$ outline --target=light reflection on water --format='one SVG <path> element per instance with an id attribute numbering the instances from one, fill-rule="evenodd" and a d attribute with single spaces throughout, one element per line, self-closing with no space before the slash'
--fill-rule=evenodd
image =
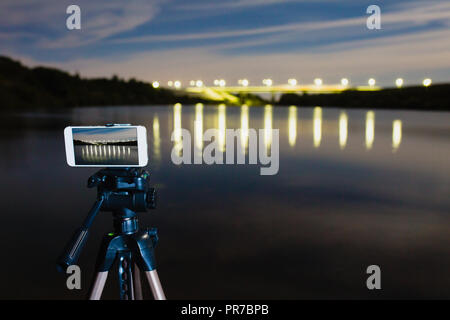
<path id="1" fill-rule="evenodd" d="M 366 114 L 366 136 L 365 134 L 366 147 L 368 150 L 372 149 L 375 137 L 375 115 L 373 111 L 368 111 Z"/>
<path id="2" fill-rule="evenodd" d="M 160 130 L 159 119 L 157 115 L 153 117 L 153 153 L 156 160 L 159 161 L 160 159 L 160 145 L 161 141 L 160 136 Z"/>
<path id="3" fill-rule="evenodd" d="M 296 143 L 297 135 L 297 110 L 296 106 L 290 106 L 289 109 L 289 117 L 288 121 L 289 133 L 289 146 L 294 147 Z"/>
<path id="4" fill-rule="evenodd" d="M 402 137 L 402 124 L 401 120 L 395 120 L 393 121 L 392 138 L 392 142 L 393 150 L 395 153 L 399 147 L 401 143 Z"/>
<path id="5" fill-rule="evenodd" d="M 339 118 L 339 144 L 341 149 L 344 149 L 347 143 L 348 131 L 348 118 L 346 113 L 345 112 L 341 112 Z"/>
<path id="6" fill-rule="evenodd" d="M 315 107 L 314 110 L 313 123 L 314 121 L 314 132 L 313 134 L 314 138 L 314 147 L 317 148 L 320 146 L 322 137 L 322 109 L 319 107 Z"/>
<path id="7" fill-rule="evenodd" d="M 204 145 L 203 136 L 204 131 L 203 116 L 204 104 L 197 104 L 195 107 L 194 130 L 192 134 L 194 141 L 194 147 L 197 154 L 202 154 Z M 297 126 L 301 126 L 301 121 L 308 122 L 312 120 L 308 119 L 298 119 L 296 106 L 290 106 L 288 110 L 287 126 L 288 130 L 287 138 L 290 146 L 295 148 L 297 140 L 298 132 Z M 218 129 L 218 145 L 221 152 L 226 152 L 227 106 L 221 103 L 217 110 L 216 129 Z M 240 107 L 240 127 L 231 127 L 240 130 L 240 143 L 243 153 L 247 154 L 248 141 L 249 135 L 249 108 L 246 104 L 239 107 L 230 107 L 235 109 Z M 181 130 L 182 107 L 179 103 L 174 105 L 173 112 L 173 146 L 179 156 L 183 148 Z M 264 145 L 268 153 L 272 145 L 273 113 L 273 106 L 267 104 L 264 108 L 263 126 L 264 134 Z M 313 109 L 312 126 L 313 147 L 318 148 L 321 146 L 323 126 L 322 115 L 323 111 L 321 107 L 316 107 Z M 373 146 L 375 138 L 375 112 L 371 110 L 365 112 L 365 146 L 367 150 L 371 150 Z M 345 149 L 348 139 L 349 131 L 348 133 L 349 119 L 346 111 L 341 111 L 338 120 L 338 134 L 339 138 L 338 142 L 341 150 Z M 397 119 L 392 121 L 392 147 L 394 152 L 400 147 L 402 139 L 402 121 Z M 159 128 L 158 119 L 156 115 L 153 126 L 153 147 L 156 159 L 160 157 L 155 154 L 159 152 L 160 147 Z"/>

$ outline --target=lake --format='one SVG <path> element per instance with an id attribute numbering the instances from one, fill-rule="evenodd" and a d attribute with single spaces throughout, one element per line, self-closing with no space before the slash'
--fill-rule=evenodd
<path id="1" fill-rule="evenodd" d="M 140 226 L 158 227 L 160 240 L 156 252 L 159 275 L 168 299 L 216 299 L 403 298 L 450 298 L 450 112 L 430 112 L 264 106 L 260 107 L 210 106 L 171 106 L 78 108 L 56 113 L 30 112 L 1 115 L 0 156 L 3 230 L 1 234 L 3 256 L 0 271 L 3 276 L 0 299 L 83 299 L 87 293 L 102 235 L 112 231 L 112 218 L 110 213 L 100 213 L 93 225 L 88 243 L 79 262 L 82 270 L 82 290 L 68 290 L 65 285 L 66 277 L 56 272 L 55 261 L 75 229 L 79 227 L 95 199 L 97 190 L 87 188 L 86 181 L 96 168 L 70 168 L 66 163 L 63 131 L 66 126 L 130 123 L 147 127 L 151 182 L 158 190 L 158 209 L 139 214 Z M 241 164 L 207 165 L 174 165 L 170 153 L 181 145 L 178 136 L 171 142 L 171 133 L 183 127 L 193 133 L 216 127 L 222 134 L 227 129 L 279 129 L 279 172 L 275 175 L 260 175 L 260 165 Z M 377 264 L 381 270 L 381 290 L 368 290 L 366 268 Z M 117 277 L 111 274 L 104 293 L 104 298 L 117 298 Z M 194 138 L 193 144 L 202 150 L 206 143 Z M 273 141 L 267 136 L 263 143 L 268 149 Z M 219 136 L 218 143 L 224 150 L 226 141 Z"/>

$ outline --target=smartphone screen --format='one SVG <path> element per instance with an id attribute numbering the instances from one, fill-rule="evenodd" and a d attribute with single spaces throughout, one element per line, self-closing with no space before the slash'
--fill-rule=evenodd
<path id="1" fill-rule="evenodd" d="M 72 128 L 72 134 L 75 166 L 82 165 L 88 166 L 92 165 L 101 166 L 135 166 L 139 165 L 138 143 L 137 131 L 137 127 L 101 127 L 97 128 Z"/>

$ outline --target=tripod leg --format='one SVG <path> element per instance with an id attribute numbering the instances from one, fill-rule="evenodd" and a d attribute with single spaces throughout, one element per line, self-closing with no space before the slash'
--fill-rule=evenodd
<path id="1" fill-rule="evenodd" d="M 135 262 L 134 267 L 134 272 L 133 276 L 134 286 L 135 300 L 142 300 L 143 298 L 142 293 L 141 280 L 140 275 L 140 271 L 138 266 Z"/>
<path id="2" fill-rule="evenodd" d="M 118 238 L 113 238 L 109 234 L 103 238 L 97 258 L 96 267 L 96 272 L 94 280 L 93 280 L 89 295 L 89 300 L 98 300 L 100 299 L 105 285 L 109 270 L 114 262 L 115 260 L 117 243 L 121 240 Z"/>
<path id="3" fill-rule="evenodd" d="M 93 284 L 91 288 L 91 291 L 89 296 L 89 300 L 100 300 L 106 281 L 108 275 L 108 271 L 103 271 L 105 272 L 99 272 L 97 273 Z"/>
<path id="4" fill-rule="evenodd" d="M 155 269 L 151 271 L 146 271 L 145 273 L 151 289 L 153 295 L 155 300 L 166 300 L 166 298 L 161 285 L 158 275 L 156 270 Z"/>

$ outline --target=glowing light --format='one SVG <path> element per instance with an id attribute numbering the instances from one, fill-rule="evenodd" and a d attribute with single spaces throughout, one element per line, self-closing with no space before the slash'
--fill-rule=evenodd
<path id="1" fill-rule="evenodd" d="M 173 81 L 168 81 L 168 86 L 171 87 L 173 86 Z"/>
<path id="2" fill-rule="evenodd" d="M 375 128 L 375 115 L 373 111 L 368 111 L 366 114 L 366 124 L 365 139 L 366 149 L 370 150 L 372 148 L 374 140 Z"/>
<path id="3" fill-rule="evenodd" d="M 264 142 L 266 149 L 266 154 L 269 154 L 270 146 L 271 148 L 272 138 L 272 105 L 269 105 L 269 104 L 265 106 L 264 113 Z"/>
<path id="4" fill-rule="evenodd" d="M 402 137 L 402 124 L 401 120 L 394 120 L 393 123 L 392 142 L 393 152 L 397 151 L 401 143 Z"/>
<path id="5" fill-rule="evenodd" d="M 241 134 L 240 138 L 241 140 L 241 144 L 242 154 L 246 154 L 247 147 L 248 143 L 249 129 L 249 117 L 248 106 L 244 104 L 244 105 L 241 106 Z"/>
<path id="6" fill-rule="evenodd" d="M 432 80 L 429 78 L 427 78 L 423 80 L 423 85 L 426 87 L 430 86 L 432 84 Z"/>
<path id="7" fill-rule="evenodd" d="M 292 86 L 296 86 L 297 84 L 297 80 L 295 79 L 288 79 L 288 84 Z"/>
<path id="8" fill-rule="evenodd" d="M 217 86 L 219 85 L 219 80 L 215 79 L 214 81 L 214 85 Z"/>
<path id="9" fill-rule="evenodd" d="M 195 150 L 196 154 L 200 156 L 201 158 L 203 146 L 203 104 L 198 102 L 195 106 L 195 136 Z"/>
<path id="10" fill-rule="evenodd" d="M 339 144 L 341 149 L 344 149 L 347 143 L 348 133 L 348 117 L 346 113 L 345 112 L 341 112 L 339 119 Z"/>
<path id="11" fill-rule="evenodd" d="M 348 86 L 349 84 L 349 80 L 346 78 L 342 78 L 341 81 L 341 85 L 344 86 Z"/>
<path id="12" fill-rule="evenodd" d="M 323 83 L 322 79 L 318 78 L 314 79 L 314 84 L 317 86 L 321 86 Z"/>
<path id="13" fill-rule="evenodd" d="M 395 83 L 397 87 L 397 88 L 401 88 L 402 87 L 404 82 L 402 78 L 397 78 L 399 79 L 396 79 Z"/>
<path id="14" fill-rule="evenodd" d="M 223 152 L 225 151 L 226 143 L 226 107 L 224 104 L 220 104 L 218 108 L 218 143 L 219 149 L 222 153 Z"/>
<path id="15" fill-rule="evenodd" d="M 220 79 L 218 84 L 219 84 L 220 87 L 225 87 L 226 83 L 227 82 L 223 79 Z"/>
<path id="16" fill-rule="evenodd" d="M 174 149 L 175 153 L 179 156 L 181 155 L 182 145 L 181 123 L 181 112 L 182 106 L 179 102 L 174 105 L 174 129 L 173 133 Z"/>
<path id="17" fill-rule="evenodd" d="M 195 80 L 192 80 L 189 82 L 190 86 L 195 86 L 196 82 Z"/>
<path id="18" fill-rule="evenodd" d="M 370 78 L 368 81 L 368 85 L 372 87 L 375 86 L 376 82 L 377 81 L 373 78 Z"/>
<path id="19" fill-rule="evenodd" d="M 179 81 L 175 81 L 174 83 L 174 87 L 177 89 L 179 89 L 181 86 L 181 82 Z"/>
<path id="20" fill-rule="evenodd" d="M 239 81 L 238 79 L 238 84 L 243 85 L 241 86 L 247 87 L 249 85 L 249 81 L 246 79 L 240 79 Z"/>
<path id="21" fill-rule="evenodd" d="M 320 146 L 322 137 L 322 108 L 320 107 L 315 107 L 313 113 L 313 135 L 314 147 L 317 148 Z"/>
<path id="22" fill-rule="evenodd" d="M 289 108 L 288 123 L 288 136 L 289 146 L 294 147 L 296 143 L 297 131 L 297 110 L 296 106 L 290 106 Z"/>
<path id="23" fill-rule="evenodd" d="M 159 88 L 160 84 L 158 81 L 154 81 L 152 84 L 153 88 Z"/>
<path id="24" fill-rule="evenodd" d="M 196 86 L 198 87 L 202 87 L 203 85 L 203 81 L 199 80 L 196 81 Z"/>
<path id="25" fill-rule="evenodd" d="M 155 116 L 153 119 L 153 151 L 155 159 L 159 160 L 160 158 L 160 128 L 158 116 Z M 129 152 L 130 154 L 130 149 Z"/>
<path id="26" fill-rule="evenodd" d="M 272 79 L 263 79 L 262 83 L 267 86 L 272 86 L 273 83 Z"/>

